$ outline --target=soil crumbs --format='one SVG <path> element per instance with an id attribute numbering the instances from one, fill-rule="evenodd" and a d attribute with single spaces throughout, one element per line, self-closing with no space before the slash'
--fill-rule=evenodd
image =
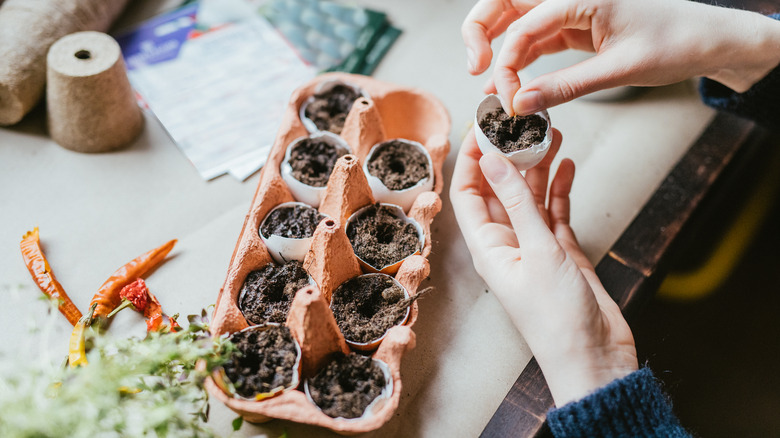
<path id="1" fill-rule="evenodd" d="M 428 159 L 426 155 L 416 147 L 402 141 L 392 140 L 381 144 L 374 153 L 371 160 L 366 164 L 370 174 L 378 178 L 391 190 L 402 190 L 412 187 L 420 181 L 429 176 L 430 172 Z"/>
<path id="2" fill-rule="evenodd" d="M 244 397 L 251 398 L 260 393 L 266 393 L 281 386 L 285 387 L 291 384 L 293 380 L 293 368 L 298 354 L 289 328 L 282 326 L 277 326 L 263 331 L 253 330 L 237 332 L 230 336 L 229 340 L 236 346 L 237 350 L 223 366 L 225 373 L 233 384 L 238 394 Z"/>
<path id="3" fill-rule="evenodd" d="M 409 305 L 405 298 L 403 289 L 393 281 L 392 277 L 380 275 L 359 276 L 346 281 L 333 292 L 331 307 L 339 328 L 346 339 L 352 342 L 367 343 L 383 336 L 388 329 L 402 322 Z"/>
<path id="4" fill-rule="evenodd" d="M 349 223 L 346 231 L 356 255 L 375 268 L 380 269 L 402 260 L 420 249 L 421 243 L 416 228 L 413 224 L 395 216 L 392 209 L 378 203 L 366 209 L 359 217 Z"/>
<path id="5" fill-rule="evenodd" d="M 314 100 L 305 108 L 305 116 L 313 122 L 319 130 L 326 130 L 336 134 L 340 134 L 342 130 L 347 116 L 354 103 L 361 95 L 352 88 L 345 85 L 336 85 L 328 91 L 314 94 Z"/>
<path id="6" fill-rule="evenodd" d="M 293 146 L 290 155 L 289 161 L 292 168 L 292 176 L 299 181 L 305 184 L 316 187 L 325 187 L 339 157 L 346 154 L 347 150 L 342 150 L 320 138 L 305 138 Z"/>
<path id="7" fill-rule="evenodd" d="M 295 205 L 273 210 L 264 221 L 259 229 L 262 235 L 268 237 L 272 235 L 277 235 L 288 238 L 307 238 L 312 236 L 318 224 L 325 216 L 321 214 L 313 207 L 301 205 Z"/>
<path id="8" fill-rule="evenodd" d="M 354 353 L 346 355 L 338 353 L 334 359 L 313 378 L 309 382 L 309 391 L 315 403 L 322 409 L 324 413 L 332 417 L 355 418 L 361 417 L 368 406 L 376 397 L 380 395 L 387 382 L 381 369 L 371 358 Z"/>
<path id="9" fill-rule="evenodd" d="M 281 265 L 269 263 L 260 269 L 250 272 L 245 280 L 239 296 L 238 306 L 250 325 L 262 324 L 268 322 L 285 323 L 295 293 L 302 288 L 309 285 L 309 278 L 301 262 L 294 260 Z"/>
<path id="10" fill-rule="evenodd" d="M 547 126 L 546 120 L 541 116 L 534 114 L 527 116 L 517 116 L 511 117 L 505 113 L 502 109 L 498 109 L 485 115 L 479 124 L 483 132 L 490 142 L 500 149 L 504 153 L 508 153 L 530 148 L 530 147 L 543 141 L 545 137 Z"/>

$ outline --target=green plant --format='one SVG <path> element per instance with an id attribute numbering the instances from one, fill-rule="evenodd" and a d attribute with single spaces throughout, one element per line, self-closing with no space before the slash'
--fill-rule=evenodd
<path id="1" fill-rule="evenodd" d="M 232 350 L 230 343 L 223 339 L 214 339 L 209 336 L 205 310 L 201 315 L 188 317 L 189 325 L 181 331 L 172 333 L 151 333 L 144 339 L 121 339 L 99 336 L 93 339 L 94 344 L 88 355 L 89 365 L 75 368 L 51 366 L 43 361 L 31 363 L 12 358 L 0 358 L 0 436 L 9 438 L 24 437 L 211 437 L 217 435 L 205 424 L 208 414 L 208 396 L 203 387 L 204 378 L 216 367 L 220 365 Z"/>

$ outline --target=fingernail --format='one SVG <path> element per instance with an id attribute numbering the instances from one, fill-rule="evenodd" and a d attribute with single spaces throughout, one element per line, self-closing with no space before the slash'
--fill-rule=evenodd
<path id="1" fill-rule="evenodd" d="M 468 66 L 470 71 L 475 72 L 476 70 L 476 57 L 472 49 L 467 47 L 467 56 Z"/>
<path id="2" fill-rule="evenodd" d="M 484 176 L 492 183 L 497 184 L 505 180 L 508 175 L 509 171 L 507 164 L 503 158 L 494 153 L 490 153 L 485 155 L 480 159 L 479 163 Z"/>
<path id="3" fill-rule="evenodd" d="M 542 110 L 544 107 L 543 95 L 538 91 L 521 92 L 515 95 L 513 102 L 513 106 L 517 115 L 527 115 L 535 113 Z"/>

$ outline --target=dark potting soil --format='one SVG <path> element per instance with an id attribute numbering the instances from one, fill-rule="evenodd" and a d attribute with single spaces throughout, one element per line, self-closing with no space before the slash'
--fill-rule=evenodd
<path id="1" fill-rule="evenodd" d="M 339 148 L 327 142 L 321 138 L 306 138 L 295 144 L 291 151 L 289 162 L 292 168 L 292 176 L 299 181 L 314 187 L 325 187 L 338 159 L 348 151 Z"/>
<path id="2" fill-rule="evenodd" d="M 347 340 L 360 343 L 367 343 L 384 335 L 388 329 L 402 322 L 409 305 L 405 300 L 403 289 L 393 281 L 391 277 L 382 275 L 357 276 L 345 282 L 334 291 L 332 297 L 331 307 L 339 328 Z"/>
<path id="3" fill-rule="evenodd" d="M 392 140 L 381 144 L 374 152 L 371 159 L 367 164 L 368 172 L 379 179 L 391 190 L 402 190 L 413 186 L 423 179 L 429 176 L 430 172 L 428 159 L 426 155 L 416 147 L 402 141 Z"/>
<path id="4" fill-rule="evenodd" d="M 361 95 L 349 86 L 343 85 L 336 85 L 328 91 L 314 94 L 314 100 L 305 108 L 305 116 L 315 124 L 319 130 L 332 132 L 336 134 L 340 134 L 343 128 L 345 120 L 353 104 Z"/>
<path id="5" fill-rule="evenodd" d="M 347 235 L 357 256 L 376 269 L 380 269 L 399 261 L 421 249 L 421 244 L 416 228 L 413 224 L 395 216 L 392 209 L 377 203 L 363 211 L 361 215 L 349 223 L 346 230 Z"/>
<path id="6" fill-rule="evenodd" d="M 285 387 L 291 384 L 293 380 L 293 368 L 298 354 L 289 328 L 282 326 L 277 326 L 263 331 L 253 330 L 237 332 L 230 336 L 229 340 L 235 345 L 237 349 L 223 366 L 226 375 L 233 384 L 238 394 L 244 397 L 251 398 L 258 393 L 266 393 L 281 386 Z"/>
<path id="7" fill-rule="evenodd" d="M 545 137 L 547 126 L 546 120 L 541 116 L 534 114 L 527 116 L 517 116 L 511 117 L 501 109 L 498 109 L 485 115 L 479 123 L 481 129 L 490 142 L 500 149 L 503 153 L 507 153 L 530 148 L 530 147 L 543 141 Z"/>
<path id="8" fill-rule="evenodd" d="M 262 268 L 249 273 L 245 280 L 239 296 L 238 306 L 249 324 L 253 325 L 262 324 L 266 322 L 285 323 L 295 293 L 302 288 L 309 285 L 309 278 L 301 262 L 294 260 L 281 265 L 269 263 Z"/>
<path id="9" fill-rule="evenodd" d="M 339 353 L 308 383 L 309 392 L 314 402 L 328 415 L 332 417 L 355 418 L 361 417 L 368 406 L 381 392 L 387 383 L 384 374 L 379 366 L 371 358 L 354 353 L 346 355 Z"/>
<path id="10" fill-rule="evenodd" d="M 288 238 L 307 238 L 312 236 L 318 224 L 325 216 L 321 214 L 313 207 L 302 205 L 293 205 L 274 210 L 269 214 L 260 227 L 260 231 L 264 237 L 268 237 L 272 235 L 277 235 Z"/>

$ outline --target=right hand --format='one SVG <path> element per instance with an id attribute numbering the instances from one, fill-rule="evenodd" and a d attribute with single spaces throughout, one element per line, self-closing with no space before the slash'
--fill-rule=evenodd
<path id="1" fill-rule="evenodd" d="M 492 57 L 489 42 L 506 30 L 506 36 L 497 58 L 491 84 L 485 90 L 499 93 L 508 113 L 526 115 L 598 90 L 624 85 L 647 86 L 665 85 L 696 76 L 705 76 L 718 81 L 738 92 L 744 92 L 780 63 L 780 22 L 756 13 L 711 6 L 685 0 L 500 0 L 480 0 L 473 8 L 464 22 L 462 31 L 469 58 L 469 72 L 478 75 L 488 68 Z M 559 52 L 568 49 L 595 51 L 595 56 L 573 66 L 540 76 L 521 86 L 517 73 L 542 55 Z"/>

